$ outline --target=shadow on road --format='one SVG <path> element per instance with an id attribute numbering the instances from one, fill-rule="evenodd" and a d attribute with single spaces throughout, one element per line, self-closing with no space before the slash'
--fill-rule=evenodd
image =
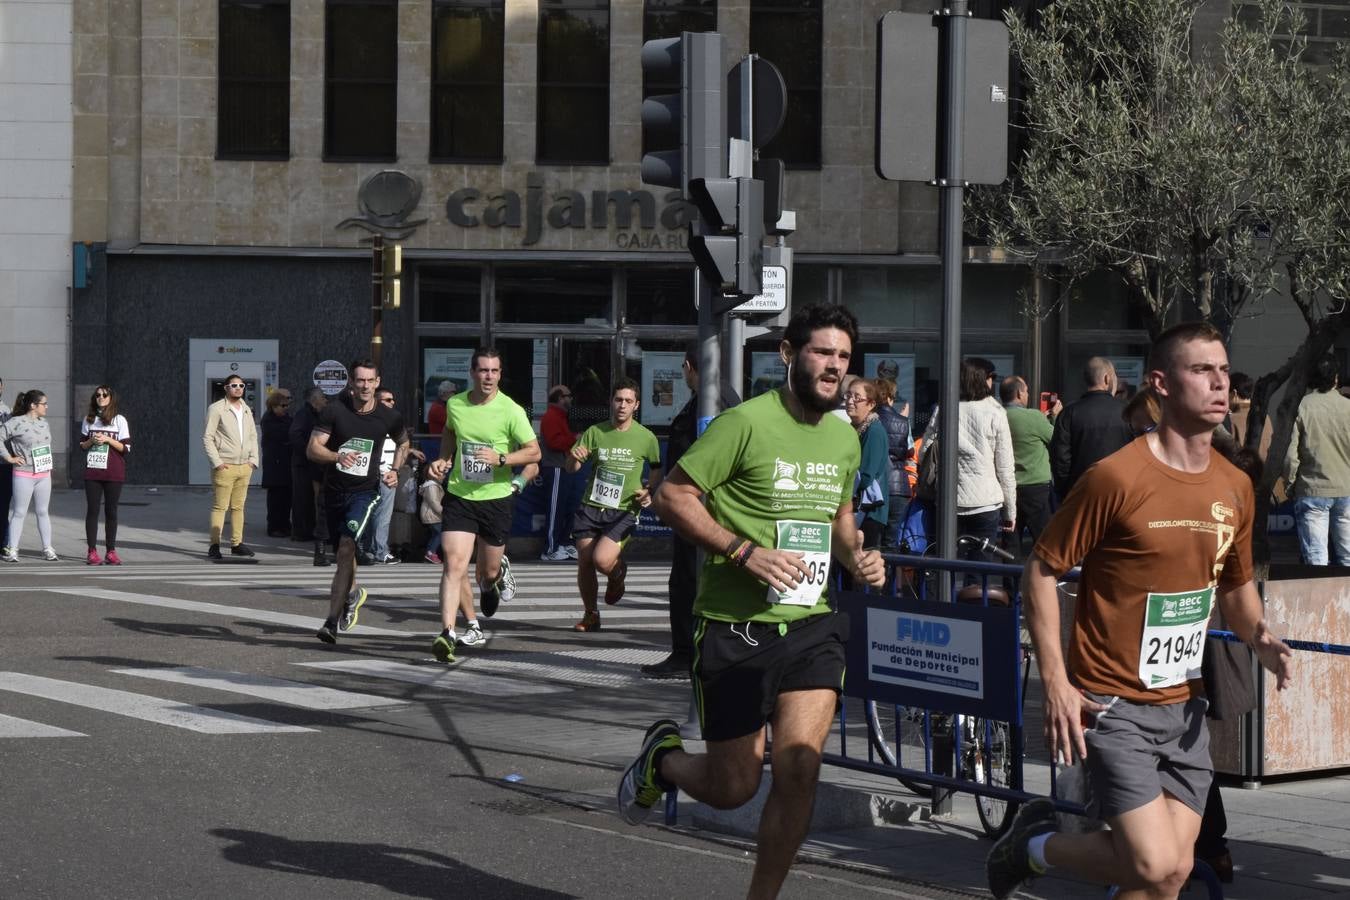
<path id="1" fill-rule="evenodd" d="M 567 900 L 575 895 L 527 885 L 468 866 L 450 857 L 418 849 L 387 845 L 328 841 L 302 841 L 254 831 L 218 827 L 208 833 L 232 842 L 221 851 L 227 861 L 260 869 L 374 884 L 398 895 L 431 898 L 445 897 L 448 884 L 461 896 L 523 900 Z"/>

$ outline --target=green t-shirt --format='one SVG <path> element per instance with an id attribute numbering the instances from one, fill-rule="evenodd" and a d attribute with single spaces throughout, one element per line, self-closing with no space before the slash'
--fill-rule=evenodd
<path id="1" fill-rule="evenodd" d="M 696 614 L 719 621 L 787 622 L 828 611 L 824 581 L 829 559 L 829 528 L 840 506 L 850 500 L 860 459 L 860 445 L 853 428 L 839 417 L 827 414 L 815 426 L 798 422 L 784 406 L 781 390 L 773 390 L 720 414 L 677 464 L 706 495 L 708 512 L 720 525 L 763 547 L 800 550 L 817 578 L 818 592 L 810 606 L 770 601 L 770 589 L 746 570 L 733 565 L 720 554 L 708 554 L 695 604 Z"/>
<path id="2" fill-rule="evenodd" d="M 651 431 L 636 421 L 632 421 L 626 431 L 617 430 L 612 421 L 608 420 L 589 427 L 577 442 L 589 450 L 592 464 L 592 473 L 582 498 L 585 504 L 605 509 L 630 509 L 635 493 L 642 488 L 643 462 L 655 468 L 660 466 L 659 442 Z"/>
<path id="3" fill-rule="evenodd" d="M 465 391 L 451 398 L 446 405 L 446 432 L 453 432 L 456 440 L 453 465 L 445 486 L 447 492 L 458 497 L 478 501 L 510 497 L 512 493 L 510 481 L 513 474 L 511 467 L 482 463 L 472 458 L 474 449 L 485 445 L 503 455 L 537 439 L 523 408 L 500 391 L 488 403 L 472 404 L 469 399 L 471 392 Z"/>
<path id="4" fill-rule="evenodd" d="M 1020 486 L 1047 484 L 1051 481 L 1048 447 L 1053 433 L 1053 426 L 1044 413 L 1033 409 L 1009 405 L 1006 410 L 1014 453 L 1016 484 Z"/>

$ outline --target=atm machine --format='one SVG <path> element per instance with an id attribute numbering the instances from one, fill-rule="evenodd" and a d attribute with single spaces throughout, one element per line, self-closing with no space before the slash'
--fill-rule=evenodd
<path id="1" fill-rule="evenodd" d="M 237 340 L 193 339 L 190 343 L 189 363 L 191 392 L 189 408 L 189 484 L 211 484 L 211 475 L 209 462 L 202 447 L 202 439 L 208 406 L 224 397 L 224 382 L 234 375 L 243 378 L 245 385 L 244 399 L 258 422 L 265 410 L 265 402 L 269 392 L 278 386 L 278 342 L 274 340 Z M 252 484 L 260 483 L 261 469 L 254 472 Z"/>

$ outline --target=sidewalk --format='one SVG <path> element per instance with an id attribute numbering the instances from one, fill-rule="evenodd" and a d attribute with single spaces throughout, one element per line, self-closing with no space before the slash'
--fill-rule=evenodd
<path id="1" fill-rule="evenodd" d="M 928 816 L 928 805 L 890 780 L 827 766 L 824 770 L 811 832 L 802 855 L 820 863 L 883 876 L 905 895 L 916 897 L 985 896 L 983 861 L 991 842 L 983 836 L 971 796 L 957 795 L 952 816 L 940 821 Z M 1350 897 L 1350 775 L 1268 783 L 1258 790 L 1225 788 L 1231 851 L 1238 875 L 1225 894 L 1235 900 L 1293 900 L 1297 898 Z M 118 549 L 127 565 L 204 560 L 211 493 L 209 487 L 127 487 L 123 493 Z M 65 560 L 79 560 L 84 554 L 84 492 L 62 488 L 52 494 L 53 545 Z M 265 537 L 265 495 L 261 489 L 250 489 L 246 511 L 246 542 L 257 551 L 259 562 L 302 562 L 313 552 L 309 545 Z M 677 827 L 751 836 L 759 813 L 756 804 L 731 813 L 717 813 L 684 798 Z M 1101 888 L 1047 877 L 1019 895 L 1038 898 L 1101 897 Z M 51 565 L 38 560 L 36 527 L 31 517 L 27 522 L 21 550 L 25 566 Z M 598 748 L 578 733 L 561 755 L 583 758 Z M 553 724 L 546 711 L 535 716 L 542 730 Z M 1040 736 L 1028 733 L 1029 744 L 1039 745 Z M 849 738 L 852 753 L 866 752 Z M 623 732 L 624 748 L 633 741 Z"/>

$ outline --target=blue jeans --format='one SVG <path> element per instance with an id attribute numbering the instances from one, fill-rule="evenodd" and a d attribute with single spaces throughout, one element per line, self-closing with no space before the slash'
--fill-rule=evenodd
<path id="1" fill-rule="evenodd" d="M 358 543 L 360 549 L 374 558 L 376 562 L 382 563 L 389 554 L 388 535 L 394 507 L 393 500 L 396 489 L 387 485 L 381 480 L 379 484 L 378 501 L 369 525 Z"/>
<path id="2" fill-rule="evenodd" d="M 1294 507 L 1302 559 L 1307 565 L 1328 565 L 1328 537 L 1337 565 L 1350 565 L 1350 497 L 1301 497 L 1296 499 Z"/>

